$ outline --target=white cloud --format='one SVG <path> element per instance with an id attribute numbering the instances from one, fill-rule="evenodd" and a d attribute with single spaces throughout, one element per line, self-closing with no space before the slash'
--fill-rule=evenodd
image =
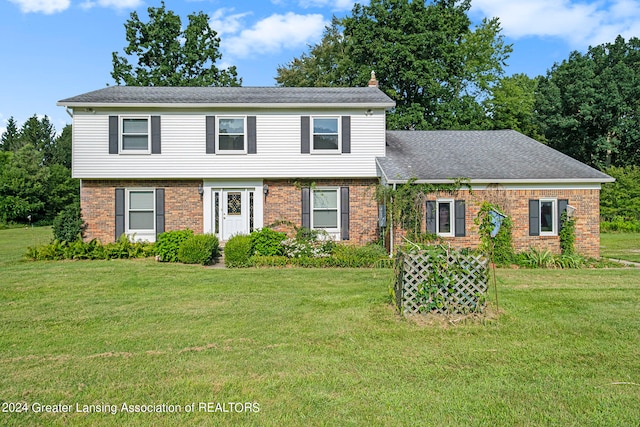
<path id="1" fill-rule="evenodd" d="M 247 16 L 252 14 L 249 12 L 233 14 L 234 8 L 223 8 L 215 11 L 212 15 L 209 22 L 211 28 L 216 31 L 219 37 L 225 34 L 234 34 L 244 27 L 242 20 Z"/>
<path id="2" fill-rule="evenodd" d="M 38 13 L 51 14 L 64 11 L 70 6 L 70 0 L 9 0 L 14 4 L 18 5 L 23 13 Z"/>
<path id="3" fill-rule="evenodd" d="M 300 0 L 299 3 L 301 7 L 328 7 L 334 10 L 351 10 L 356 2 L 352 0 Z"/>
<path id="4" fill-rule="evenodd" d="M 143 3 L 142 0 L 87 0 L 80 5 L 84 9 L 90 9 L 96 7 L 110 7 L 118 9 L 128 9 L 135 8 L 139 6 Z"/>
<path id="5" fill-rule="evenodd" d="M 257 22 L 250 28 L 245 28 L 241 20 L 248 14 L 238 14 L 224 17 L 216 11 L 212 18 L 212 25 L 213 29 L 224 35 L 221 43 L 225 53 L 233 57 L 243 58 L 255 54 L 271 53 L 286 49 L 298 48 L 320 39 L 324 28 L 328 23 L 321 14 L 300 15 L 292 12 L 284 14 L 274 14 Z"/>
<path id="6" fill-rule="evenodd" d="M 499 17 L 505 35 L 515 38 L 531 36 L 556 37 L 563 39 L 574 48 L 582 48 L 607 42 L 612 42 L 619 33 L 627 38 L 640 35 L 640 6 L 636 0 L 614 0 L 610 2 L 601 1 L 541 0 L 522 0 L 515 2 L 511 0 L 473 0 L 473 9 L 488 17 Z"/>

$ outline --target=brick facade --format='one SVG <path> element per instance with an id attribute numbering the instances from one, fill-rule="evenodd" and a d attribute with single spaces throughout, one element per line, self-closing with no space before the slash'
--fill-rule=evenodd
<path id="1" fill-rule="evenodd" d="M 115 241 L 115 188 L 165 188 L 165 231 L 188 228 L 201 233 L 203 229 L 203 204 L 198 191 L 198 186 L 203 181 L 193 180 L 82 180 L 81 187 L 81 204 L 83 217 L 88 226 L 86 232 L 86 239 L 98 239 L 105 243 Z"/>
<path id="2" fill-rule="evenodd" d="M 377 240 L 379 236 L 378 221 L 378 209 L 375 197 L 375 188 L 378 183 L 378 179 L 367 179 L 363 180 L 351 179 L 331 179 L 327 180 L 317 180 L 300 182 L 295 180 L 265 180 L 265 184 L 269 186 L 269 192 L 265 199 L 264 210 L 264 226 L 285 222 L 291 223 L 298 227 L 302 226 L 302 196 L 301 187 L 311 185 L 317 187 L 349 187 L 349 206 L 350 210 L 349 227 L 349 243 L 364 244 Z M 287 226 L 279 226 L 284 231 Z"/>
<path id="3" fill-rule="evenodd" d="M 556 189 L 547 190 L 490 188 L 486 190 L 460 190 L 452 194 L 434 194 L 429 198 L 434 200 L 440 196 L 447 199 L 465 200 L 466 237 L 445 238 L 456 247 L 478 247 L 479 237 L 474 222 L 483 200 L 498 204 L 512 218 L 514 249 L 519 252 L 532 247 L 560 253 L 559 236 L 529 236 L 529 200 L 545 198 L 567 199 L 570 205 L 576 207 L 576 249 L 581 255 L 599 257 L 599 190 L 583 189 L 566 190 Z M 82 214 L 88 225 L 86 232 L 87 239 L 97 238 L 103 242 L 112 242 L 115 238 L 115 188 L 165 188 L 165 231 L 188 228 L 198 232 L 203 232 L 203 203 L 198 191 L 198 186 L 203 182 L 199 180 L 82 180 L 81 191 Z M 296 180 L 265 180 L 264 184 L 268 185 L 269 191 L 265 197 L 263 217 L 265 226 L 280 223 L 291 223 L 300 228 L 302 199 L 301 187 L 310 184 L 316 187 L 349 187 L 350 226 L 349 243 L 364 244 L 375 241 L 379 238 L 378 218 L 378 207 L 375 197 L 376 179 L 329 179 L 300 182 Z M 402 242 L 403 231 L 396 227 L 394 232 L 395 246 Z"/>
<path id="4" fill-rule="evenodd" d="M 574 215 L 576 222 L 576 234 L 575 247 L 577 252 L 585 256 L 599 257 L 600 240 L 599 227 L 599 190 L 584 189 L 564 190 L 555 189 L 543 190 L 516 190 L 497 187 L 484 190 L 475 190 L 471 193 L 467 190 L 460 190 L 452 194 L 433 194 L 428 198 L 435 200 L 440 197 L 446 199 L 465 200 L 465 214 L 466 236 L 446 238 L 444 240 L 459 248 L 476 248 L 479 243 L 479 235 L 474 221 L 484 200 L 498 205 L 511 217 L 513 226 L 512 231 L 513 246 L 516 252 L 526 251 L 530 247 L 551 251 L 555 253 L 560 253 L 560 241 L 558 236 L 529 236 L 529 200 L 534 199 L 548 198 L 567 199 L 569 204 L 577 209 Z M 401 243 L 404 232 L 396 227 L 394 231 L 394 247 Z M 423 232 L 426 226 L 423 220 Z"/>

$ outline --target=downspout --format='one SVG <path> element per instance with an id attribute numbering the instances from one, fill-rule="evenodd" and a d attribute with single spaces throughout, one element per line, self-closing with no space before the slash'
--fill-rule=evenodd
<path id="1" fill-rule="evenodd" d="M 73 114 L 68 107 L 65 107 L 65 110 L 69 116 L 73 119 Z"/>
<path id="2" fill-rule="evenodd" d="M 394 235 L 393 230 L 394 232 L 393 213 L 393 198 L 392 196 L 390 200 L 391 206 L 389 207 L 390 209 L 390 225 L 389 223 L 390 230 L 389 228 L 390 234 L 390 257 L 393 258 L 394 254 Z M 396 189 L 396 185 L 394 182 L 393 186 L 394 192 Z"/>

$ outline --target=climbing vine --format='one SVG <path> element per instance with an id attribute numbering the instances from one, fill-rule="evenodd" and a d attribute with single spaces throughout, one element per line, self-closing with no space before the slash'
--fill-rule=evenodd
<path id="1" fill-rule="evenodd" d="M 433 184 L 417 183 L 415 178 L 395 187 L 379 184 L 376 190 L 376 198 L 379 204 L 384 204 L 387 208 L 387 215 L 389 220 L 392 215 L 395 224 L 399 224 L 402 229 L 406 231 L 408 237 L 417 240 L 422 240 L 421 237 L 425 237 L 422 232 L 425 216 L 426 202 L 430 194 L 439 193 L 444 193 L 449 195 L 453 195 L 464 186 L 471 191 L 471 187 L 468 179 L 456 179 L 452 184 Z"/>
<path id="2" fill-rule="evenodd" d="M 512 222 L 510 217 L 505 214 L 499 206 L 485 201 L 482 204 L 477 216 L 474 220 L 475 225 L 478 226 L 480 239 L 479 249 L 486 254 L 492 254 L 492 261 L 498 265 L 507 265 L 512 263 L 514 258 L 514 252 L 512 242 Z M 490 213 L 492 210 L 504 216 L 499 231 L 495 237 L 491 237 L 491 233 L 494 227 Z"/>
<path id="3" fill-rule="evenodd" d="M 575 254 L 575 218 L 569 218 L 565 210 L 561 215 L 561 221 L 562 227 L 559 232 L 560 244 L 561 251 L 562 255 L 571 255 Z"/>

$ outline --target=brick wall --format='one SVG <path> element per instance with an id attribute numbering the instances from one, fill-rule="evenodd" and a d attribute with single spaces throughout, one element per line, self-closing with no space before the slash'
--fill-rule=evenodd
<path id="1" fill-rule="evenodd" d="M 198 192 L 198 186 L 203 181 L 191 180 L 82 180 L 81 187 L 81 197 L 82 215 L 88 226 L 86 232 L 86 239 L 98 238 L 104 243 L 115 241 L 115 188 L 165 188 L 165 231 L 188 228 L 201 233 L 203 228 L 202 201 Z"/>
<path id="2" fill-rule="evenodd" d="M 363 180 L 349 179 L 334 179 L 330 180 L 313 180 L 314 187 L 338 187 L 349 186 L 350 224 L 350 243 L 365 244 L 378 239 L 378 210 L 375 198 L 375 189 L 378 179 Z M 269 187 L 269 192 L 265 199 L 264 212 L 264 222 L 265 226 L 281 222 L 288 222 L 300 227 L 302 214 L 301 202 L 302 203 L 301 187 L 310 185 L 311 181 L 281 180 L 264 180 Z M 287 226 L 283 225 L 274 228 L 288 231 Z"/>
<path id="3" fill-rule="evenodd" d="M 456 247 L 477 247 L 480 241 L 474 222 L 483 199 L 498 204 L 511 216 L 513 224 L 513 242 L 515 251 L 523 251 L 531 247 L 549 250 L 560 253 L 559 236 L 529 236 L 529 200 L 544 198 L 568 199 L 570 205 L 576 207 L 576 249 L 581 255 L 598 257 L 600 241 L 599 232 L 599 190 L 508 190 L 497 188 L 485 190 L 461 190 L 453 194 L 441 194 L 442 198 L 465 200 L 466 237 L 446 238 Z M 88 225 L 87 239 L 97 238 L 104 242 L 113 242 L 115 231 L 115 188 L 165 188 L 165 230 L 189 228 L 200 233 L 203 229 L 203 204 L 196 188 L 203 182 L 196 180 L 83 180 L 81 188 L 82 214 Z M 374 197 L 377 180 L 333 179 L 312 181 L 316 187 L 349 187 L 350 211 L 350 243 L 364 244 L 377 240 L 379 236 L 377 203 Z M 284 221 L 301 227 L 301 185 L 309 185 L 310 181 L 282 180 L 264 180 L 270 189 L 264 203 L 264 226 Z M 404 233 L 397 228 L 394 232 L 395 244 L 399 244 Z M 433 194 L 433 200 L 441 195 Z"/>
<path id="4" fill-rule="evenodd" d="M 539 249 L 546 249 L 556 253 L 560 253 L 560 242 L 558 236 L 529 236 L 529 199 L 550 198 L 567 199 L 569 204 L 577 208 L 574 216 L 576 220 L 576 239 L 575 243 L 576 251 L 584 256 L 599 257 L 600 238 L 599 231 L 599 190 L 508 190 L 498 187 L 485 190 L 474 190 L 472 194 L 467 190 L 458 190 L 454 195 L 448 194 L 434 194 L 430 199 L 442 198 L 447 199 L 465 200 L 465 213 L 466 237 L 444 238 L 454 246 L 460 248 L 476 248 L 479 243 L 479 236 L 474 221 L 484 200 L 497 204 L 511 217 L 513 225 L 512 234 L 514 249 L 518 252 L 524 251 L 531 247 Z M 396 227 L 394 231 L 394 245 L 400 244 L 404 232 Z M 427 225 L 423 223 L 423 232 Z"/>

